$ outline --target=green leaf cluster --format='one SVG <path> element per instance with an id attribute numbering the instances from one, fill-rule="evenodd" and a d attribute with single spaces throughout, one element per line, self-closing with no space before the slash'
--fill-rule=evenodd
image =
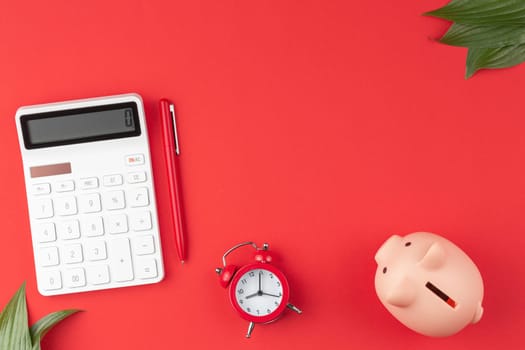
<path id="1" fill-rule="evenodd" d="M 0 349 L 19 350 L 40 350 L 40 341 L 45 334 L 61 320 L 80 310 L 65 310 L 56 312 L 49 314 L 38 321 L 29 329 L 28 322 L 27 308 L 25 296 L 25 282 L 8 303 L 0 314 Z"/>
<path id="2" fill-rule="evenodd" d="M 453 0 L 443 7 L 426 13 L 424 15 L 446 19 L 454 22 L 442 38 L 439 41 L 448 45 L 468 47 L 465 78 L 470 78 L 477 70 L 485 68 L 504 68 L 516 65 L 525 61 L 525 0 Z"/>

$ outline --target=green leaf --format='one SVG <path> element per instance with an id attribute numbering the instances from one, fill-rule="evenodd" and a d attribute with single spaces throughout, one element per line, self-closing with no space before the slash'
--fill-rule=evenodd
<path id="1" fill-rule="evenodd" d="M 437 17 L 463 24 L 487 24 L 494 25 L 498 24 L 505 25 L 515 25 L 513 26 L 525 25 L 525 1 L 521 0 L 453 0 L 448 4 L 436 10 L 424 13 L 424 15 Z"/>
<path id="2" fill-rule="evenodd" d="M 33 346 L 34 350 L 40 349 L 40 341 L 46 333 L 58 323 L 64 319 L 80 310 L 70 309 L 72 310 L 64 310 L 52 313 L 42 318 L 33 325 L 30 330 Z"/>
<path id="3" fill-rule="evenodd" d="M 19 289 L 6 306 L 0 315 L 0 349 L 19 350 L 31 350 L 31 340 L 28 325 L 27 307 L 25 297 L 25 282 Z"/>
<path id="4" fill-rule="evenodd" d="M 477 70 L 485 68 L 504 68 L 516 65 L 525 61 L 525 44 L 518 45 L 508 46 L 497 48 L 469 48 L 467 56 L 466 69 L 466 79 L 470 78 Z"/>
<path id="5" fill-rule="evenodd" d="M 525 27 L 507 26 L 495 25 L 497 26 L 460 24 L 454 23 L 440 40 L 442 43 L 455 46 L 489 48 L 515 45 L 525 43 Z"/>

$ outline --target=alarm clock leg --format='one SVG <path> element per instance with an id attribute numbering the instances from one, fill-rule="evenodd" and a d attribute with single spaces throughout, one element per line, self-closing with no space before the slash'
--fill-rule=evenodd
<path id="1" fill-rule="evenodd" d="M 254 322 L 250 322 L 248 328 L 247 335 L 246 333 L 246 338 L 250 338 L 254 328 Z"/>
<path id="2" fill-rule="evenodd" d="M 288 302 L 287 307 L 290 309 L 296 312 L 296 313 L 301 314 L 302 312 L 302 310 L 301 310 L 292 304 L 290 302 L 289 304 Z"/>

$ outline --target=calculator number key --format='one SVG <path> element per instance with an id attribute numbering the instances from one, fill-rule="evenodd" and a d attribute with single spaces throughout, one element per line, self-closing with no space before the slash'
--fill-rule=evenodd
<path id="1" fill-rule="evenodd" d="M 55 201 L 56 211 L 58 215 L 62 216 L 66 216 L 73 215 L 77 214 L 77 206 L 75 197 L 64 197 L 62 198 L 57 198 Z"/>
<path id="2" fill-rule="evenodd" d="M 66 240 L 75 239 L 80 237 L 80 233 L 79 224 L 78 220 L 70 220 L 72 221 L 68 221 L 62 222 L 57 224 L 57 232 L 60 239 Z"/>
<path id="3" fill-rule="evenodd" d="M 75 244 L 73 245 L 69 245 L 64 247 L 63 251 L 63 255 L 64 261 L 67 264 L 79 263 L 83 261 L 82 246 L 79 244 Z"/>
<path id="4" fill-rule="evenodd" d="M 43 224 L 38 224 L 35 229 L 37 240 L 40 243 L 54 242 L 57 239 L 56 234 L 56 232 L 54 223 L 41 223 Z"/>
<path id="5" fill-rule="evenodd" d="M 62 283 L 60 271 L 53 270 L 51 271 L 41 271 L 40 280 L 39 278 L 39 283 L 43 290 L 48 291 L 61 289 L 62 287 Z"/>
<path id="6" fill-rule="evenodd" d="M 100 212 L 101 210 L 101 204 L 100 195 L 97 193 L 91 193 L 93 194 L 88 194 L 80 196 L 79 199 L 79 203 L 80 211 L 83 213 L 89 213 Z"/>
<path id="7" fill-rule="evenodd" d="M 32 208 L 33 216 L 37 219 L 50 218 L 54 216 L 53 203 L 51 199 L 47 198 L 45 199 L 41 199 L 35 200 L 33 205 Z"/>
<path id="8" fill-rule="evenodd" d="M 86 283 L 85 272 L 83 268 L 74 268 L 76 269 L 71 269 L 64 271 L 64 283 L 67 287 L 71 288 L 82 287 L 86 285 Z"/>
<path id="9" fill-rule="evenodd" d="M 85 248 L 86 256 L 87 260 L 92 261 L 94 261 L 103 260 L 107 258 L 107 254 L 106 245 L 104 241 L 93 241 L 86 243 Z"/>
<path id="10" fill-rule="evenodd" d="M 82 235 L 86 235 L 84 236 L 91 237 L 100 236 L 104 234 L 104 228 L 102 218 L 103 217 L 91 216 L 83 219 L 82 224 Z"/>
<path id="11" fill-rule="evenodd" d="M 46 267 L 49 266 L 55 266 L 59 264 L 59 259 L 58 248 L 56 247 L 48 247 L 44 248 L 39 249 L 39 262 L 40 266 Z"/>

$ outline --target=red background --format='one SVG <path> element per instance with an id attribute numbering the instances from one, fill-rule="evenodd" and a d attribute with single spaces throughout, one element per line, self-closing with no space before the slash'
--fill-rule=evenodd
<path id="1" fill-rule="evenodd" d="M 524 208 L 525 192 L 523 93 L 525 85 L 525 67 L 482 72 L 466 82 L 463 78 L 466 50 L 444 46 L 433 40 L 445 31 L 448 23 L 419 15 L 446 3 L 440 0 L 390 2 L 364 1 L 251 1 L 97 0 L 78 2 L 53 0 L 3 2 L 0 14 L 0 119 L 2 200 L 0 214 L 0 305 L 4 305 L 25 279 L 32 322 L 51 311 L 74 307 L 86 310 L 62 323 L 44 338 L 43 349 L 136 349 L 157 348 L 282 349 L 298 346 L 308 350 L 322 347 L 368 349 L 522 349 L 525 320 Z M 157 285 L 55 297 L 40 297 L 36 289 L 22 169 L 14 120 L 15 109 L 22 105 L 129 92 L 139 92 L 145 100 L 159 207 L 168 205 L 157 103 L 162 96 L 176 101 L 182 147 L 181 166 L 189 249 L 188 263 L 182 267 L 177 259 L 167 210 L 159 210 L 167 278 Z M 485 314 L 481 322 L 446 340 L 423 337 L 405 328 L 383 308 L 374 293 L 375 251 L 391 233 L 405 234 L 422 229 L 444 235 L 464 249 L 479 266 L 485 282 Z M 292 302 L 304 310 L 303 316 L 289 312 L 277 323 L 256 327 L 252 340 L 244 339 L 247 323 L 235 314 L 213 271 L 225 250 L 243 240 L 267 241 L 278 256 L 279 265 L 289 277 Z"/>

